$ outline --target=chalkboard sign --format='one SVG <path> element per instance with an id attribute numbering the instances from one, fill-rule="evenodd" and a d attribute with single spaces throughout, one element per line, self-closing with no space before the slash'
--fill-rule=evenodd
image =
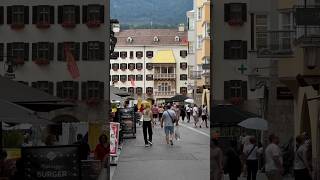
<path id="1" fill-rule="evenodd" d="M 79 152 L 79 146 L 74 145 L 70 146 L 52 146 L 30 147 L 22 147 L 22 157 L 24 172 L 24 180 L 81 180 L 81 170 Z"/>
<path id="2" fill-rule="evenodd" d="M 289 88 L 285 87 L 277 87 L 277 99 L 282 100 L 292 100 L 294 98 L 292 93 Z"/>
<path id="3" fill-rule="evenodd" d="M 82 160 L 81 163 L 81 169 L 82 179 L 85 180 L 96 180 L 98 179 L 102 169 L 102 164 L 100 160 Z"/>

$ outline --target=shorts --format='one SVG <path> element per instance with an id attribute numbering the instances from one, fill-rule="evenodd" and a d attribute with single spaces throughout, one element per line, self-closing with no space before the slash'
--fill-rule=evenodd
<path id="1" fill-rule="evenodd" d="M 165 126 L 164 128 L 166 136 L 167 135 L 175 133 L 174 132 L 174 126 Z"/>

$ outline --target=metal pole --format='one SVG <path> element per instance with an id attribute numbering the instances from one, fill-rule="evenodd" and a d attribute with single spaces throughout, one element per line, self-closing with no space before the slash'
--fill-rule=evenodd
<path id="1" fill-rule="evenodd" d="M 143 63 L 144 71 L 144 82 L 143 80 L 144 84 L 144 90 L 143 99 L 145 100 L 146 95 L 145 97 L 146 93 L 146 82 L 145 84 L 146 80 L 146 62 L 145 55 L 146 57 L 145 47 L 147 46 L 143 46 L 144 50 L 144 57 L 143 55 L 144 59 L 144 65 Z"/>

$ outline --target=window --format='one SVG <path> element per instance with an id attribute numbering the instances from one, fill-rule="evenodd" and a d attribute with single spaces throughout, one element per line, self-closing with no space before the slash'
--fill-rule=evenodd
<path id="1" fill-rule="evenodd" d="M 187 87 L 180 87 L 180 94 L 186 95 L 187 93 Z"/>
<path id="2" fill-rule="evenodd" d="M 4 54 L 4 44 L 2 43 L 0 43 L 0 61 L 3 61 L 4 57 L 3 58 Z"/>
<path id="3" fill-rule="evenodd" d="M 197 49 L 201 49 L 202 47 L 202 39 L 203 41 L 202 35 L 198 35 L 197 38 Z"/>
<path id="4" fill-rule="evenodd" d="M 138 70 L 142 70 L 143 66 L 143 64 L 141 63 L 136 63 L 136 69 Z"/>
<path id="5" fill-rule="evenodd" d="M 119 75 L 112 75 L 112 81 L 114 82 L 118 82 L 119 80 Z"/>
<path id="6" fill-rule="evenodd" d="M 151 63 L 146 63 L 146 66 L 147 70 L 152 70 L 153 68 L 153 64 Z"/>
<path id="7" fill-rule="evenodd" d="M 148 81 L 152 81 L 153 79 L 153 75 L 151 74 L 147 74 L 146 77 L 147 82 Z"/>
<path id="8" fill-rule="evenodd" d="M 244 21 L 245 23 L 247 20 L 247 8 L 245 3 L 232 3 L 228 4 L 225 4 L 224 11 L 225 9 L 225 22 L 228 22 L 230 26 L 231 25 L 242 25 Z"/>
<path id="9" fill-rule="evenodd" d="M 84 42 L 82 45 L 82 58 L 83 60 L 94 61 L 101 61 L 105 60 L 105 44 L 104 42 L 94 41 L 90 41 L 88 42 Z"/>
<path id="10" fill-rule="evenodd" d="M 224 96 L 226 100 L 230 99 L 231 98 L 240 97 L 244 99 L 247 99 L 247 83 L 246 81 L 236 80 L 231 80 L 229 81 L 225 81 L 224 84 Z"/>
<path id="11" fill-rule="evenodd" d="M 181 50 L 180 53 L 180 57 L 185 58 L 187 57 L 187 50 Z"/>
<path id="12" fill-rule="evenodd" d="M 85 25 L 86 23 L 88 27 L 99 27 L 102 22 L 103 24 L 104 20 L 104 6 L 98 5 L 89 5 L 87 6 L 83 6 L 83 13 L 82 20 Z"/>
<path id="13" fill-rule="evenodd" d="M 152 95 L 153 93 L 153 88 L 152 87 L 148 87 L 146 88 L 146 92 L 148 95 Z"/>
<path id="14" fill-rule="evenodd" d="M 187 80 L 188 76 L 187 74 L 181 74 L 180 76 L 180 80 Z"/>
<path id="15" fill-rule="evenodd" d="M 127 88 L 125 87 L 121 87 L 120 90 L 127 92 Z"/>
<path id="16" fill-rule="evenodd" d="M 135 81 L 135 75 L 128 75 L 128 80 L 130 80 L 131 82 L 131 80 Z"/>
<path id="17" fill-rule="evenodd" d="M 175 72 L 175 68 L 173 67 L 168 67 L 168 71 L 166 71 L 170 74 L 176 73 Z"/>
<path id="18" fill-rule="evenodd" d="M 38 81 L 36 82 L 32 82 L 32 87 L 35 88 L 39 89 L 40 90 L 49 94 L 53 95 L 53 82 L 43 81 Z"/>
<path id="19" fill-rule="evenodd" d="M 210 38 L 210 23 L 206 23 L 204 24 L 205 26 L 203 35 L 204 34 L 205 34 L 205 38 Z"/>
<path id="20" fill-rule="evenodd" d="M 19 64 L 20 63 L 24 64 L 24 61 L 28 61 L 29 59 L 29 44 L 27 43 L 20 42 L 16 42 L 14 43 L 8 43 L 7 46 L 7 53 L 8 59 L 10 59 Z"/>
<path id="21" fill-rule="evenodd" d="M 3 24 L 4 24 L 4 7 L 2 6 L 0 6 L 0 25 Z"/>
<path id="22" fill-rule="evenodd" d="M 193 52 L 194 54 L 194 42 L 193 41 L 189 41 L 188 44 L 188 52 L 192 54 Z"/>
<path id="23" fill-rule="evenodd" d="M 190 31 L 194 30 L 195 24 L 194 18 L 188 18 L 188 30 L 192 30 Z"/>
<path id="24" fill-rule="evenodd" d="M 201 7 L 200 6 L 197 10 L 197 20 L 201 20 L 202 18 L 202 12 L 203 8 Z"/>
<path id="25" fill-rule="evenodd" d="M 129 87 L 128 89 L 128 93 L 133 94 L 134 94 L 134 87 Z"/>
<path id="26" fill-rule="evenodd" d="M 66 48 L 69 49 L 69 50 L 73 56 L 76 61 L 78 61 L 80 58 L 80 43 L 76 42 L 64 42 L 62 43 L 58 43 L 58 61 L 66 61 L 66 57 L 65 52 Z"/>
<path id="27" fill-rule="evenodd" d="M 180 68 L 184 70 L 188 69 L 187 68 L 187 63 L 185 62 L 181 63 L 180 64 Z"/>
<path id="28" fill-rule="evenodd" d="M 82 98 L 83 100 L 94 99 L 100 99 L 98 100 L 104 99 L 104 82 L 94 81 L 88 81 L 86 82 L 82 82 L 81 89 L 82 87 Z"/>
<path id="29" fill-rule="evenodd" d="M 230 41 L 225 41 L 224 44 L 224 59 L 246 59 L 247 57 L 247 43 L 246 41 L 236 40 L 232 40 Z"/>
<path id="30" fill-rule="evenodd" d="M 127 52 L 125 51 L 121 51 L 120 53 L 120 57 L 123 59 L 125 59 L 127 56 Z"/>
<path id="31" fill-rule="evenodd" d="M 275 47 L 272 49 L 279 50 L 277 49 L 290 50 L 291 48 L 291 36 L 290 32 L 282 32 L 284 33 L 280 33 L 279 41 L 281 42 L 277 43 L 280 45 Z M 281 18 L 281 30 L 288 31 L 292 30 L 293 28 L 293 17 L 292 13 L 288 12 L 284 13 L 282 13 L 280 14 Z"/>
<path id="32" fill-rule="evenodd" d="M 163 83 L 159 83 L 158 86 L 158 91 L 161 92 L 169 92 L 173 89 L 171 89 L 171 84 L 167 82 L 161 82 Z"/>
<path id="33" fill-rule="evenodd" d="M 75 27 L 75 25 L 80 23 L 80 7 L 78 6 L 68 5 L 64 5 L 66 6 L 59 6 L 58 9 L 58 23 L 61 24 L 62 24 L 62 26 L 67 28 L 71 28 Z"/>
<path id="34" fill-rule="evenodd" d="M 128 69 L 132 71 L 135 69 L 135 64 L 133 63 L 129 63 L 128 65 Z"/>
<path id="35" fill-rule="evenodd" d="M 57 96 L 66 99 L 72 99 L 76 100 L 78 99 L 79 87 L 79 83 L 74 81 L 65 81 L 61 82 L 57 82 Z"/>
<path id="36" fill-rule="evenodd" d="M 153 58 L 153 51 L 147 51 L 146 54 L 147 58 Z"/>
<path id="37" fill-rule="evenodd" d="M 136 90 L 136 94 L 140 95 L 144 92 L 141 91 L 143 91 L 142 87 L 137 87 Z"/>
<path id="38" fill-rule="evenodd" d="M 143 81 L 143 75 L 136 75 L 136 81 Z"/>
<path id="39" fill-rule="evenodd" d="M 125 71 L 127 68 L 127 64 L 125 63 L 121 63 L 120 65 L 120 69 L 123 71 Z"/>
<path id="40" fill-rule="evenodd" d="M 33 61 L 41 59 L 42 60 L 51 60 L 51 62 L 54 58 L 54 43 L 44 42 L 40 42 L 38 43 L 32 43 L 32 59 Z"/>
<path id="41" fill-rule="evenodd" d="M 113 63 L 112 65 L 112 69 L 115 71 L 117 71 L 119 68 L 119 64 L 117 63 Z"/>
<path id="42" fill-rule="evenodd" d="M 25 24 L 28 24 L 29 22 L 29 7 L 27 6 L 8 6 L 7 9 L 7 22 L 9 25 L 10 23 L 12 28 L 23 28 Z"/>
<path id="43" fill-rule="evenodd" d="M 134 57 L 134 52 L 132 51 L 130 51 L 130 59 L 133 59 Z"/>
<path id="44" fill-rule="evenodd" d="M 163 74 L 167 74 L 168 72 L 168 68 L 166 67 L 161 67 L 161 73 Z"/>
<path id="45" fill-rule="evenodd" d="M 111 53 L 110 58 L 110 59 L 114 59 L 114 60 L 119 58 L 119 52 L 115 51 Z"/>
<path id="46" fill-rule="evenodd" d="M 123 82 L 127 81 L 127 75 L 120 75 L 120 81 Z"/>
<path id="47" fill-rule="evenodd" d="M 160 67 L 155 67 L 155 71 L 153 72 L 157 73 L 160 73 Z"/>
<path id="48" fill-rule="evenodd" d="M 139 59 L 141 59 L 143 56 L 143 52 L 141 51 L 137 51 L 136 53 L 136 57 Z"/>
<path id="49" fill-rule="evenodd" d="M 33 17 L 32 15 L 33 24 L 36 24 L 38 28 L 46 28 L 50 26 L 50 24 L 54 24 L 54 7 L 52 6 L 33 6 Z"/>
<path id="50" fill-rule="evenodd" d="M 258 49 L 267 48 L 268 38 L 267 27 L 268 29 L 267 15 L 256 15 L 256 34 L 256 48 Z"/>

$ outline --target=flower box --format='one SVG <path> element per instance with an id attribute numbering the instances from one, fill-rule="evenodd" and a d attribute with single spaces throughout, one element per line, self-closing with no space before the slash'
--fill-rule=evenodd
<path id="1" fill-rule="evenodd" d="M 243 20 L 239 19 L 230 19 L 228 22 L 229 25 L 232 26 L 242 26 L 244 24 Z"/>
<path id="2" fill-rule="evenodd" d="M 50 23 L 48 22 L 39 22 L 36 24 L 37 28 L 49 28 L 50 27 Z"/>
<path id="3" fill-rule="evenodd" d="M 86 21 L 88 22 L 86 23 L 89 28 L 101 27 L 100 26 L 101 23 L 100 20 L 88 20 L 90 21 Z"/>
<path id="4" fill-rule="evenodd" d="M 13 63 L 16 65 L 23 65 L 24 63 L 24 59 L 22 58 L 15 58 L 17 59 L 13 59 Z"/>
<path id="5" fill-rule="evenodd" d="M 88 98 L 86 102 L 88 106 L 96 106 L 100 103 L 100 99 L 98 98 L 89 98 L 89 100 Z"/>
<path id="6" fill-rule="evenodd" d="M 38 65 L 47 65 L 51 62 L 47 59 L 37 59 L 33 61 Z"/>
<path id="7" fill-rule="evenodd" d="M 24 23 L 12 23 L 11 26 L 12 29 L 16 29 L 17 30 L 22 29 L 26 26 L 25 25 Z"/>
<path id="8" fill-rule="evenodd" d="M 239 105 L 243 104 L 244 100 L 242 97 L 232 97 L 234 98 L 230 98 L 229 102 L 234 105 Z"/>
<path id="9" fill-rule="evenodd" d="M 75 22 L 68 21 L 64 21 L 62 24 L 63 27 L 68 28 L 74 28 L 76 26 Z"/>

